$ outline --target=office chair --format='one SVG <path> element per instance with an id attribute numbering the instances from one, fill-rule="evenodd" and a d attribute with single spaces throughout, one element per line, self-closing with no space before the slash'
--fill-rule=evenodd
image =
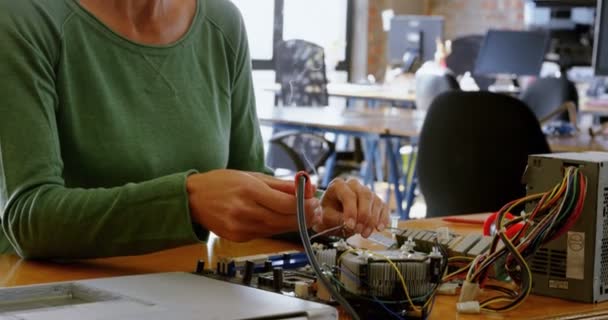
<path id="1" fill-rule="evenodd" d="M 557 78 L 553 77 L 535 79 L 520 95 L 520 99 L 526 103 L 540 121 L 542 123 L 551 120 L 558 120 L 569 121 L 576 125 L 576 109 L 569 112 L 566 110 L 554 114 L 556 110 L 568 102 L 576 106 L 578 103 L 578 94 L 575 85 L 565 77 Z"/>
<path id="2" fill-rule="evenodd" d="M 274 102 L 286 106 L 328 106 L 327 80 L 325 70 L 325 61 L 323 48 L 315 44 L 302 40 L 287 40 L 279 43 L 276 47 L 276 81 L 281 84 L 281 89 Z M 274 169 L 280 168 L 295 172 L 303 170 L 311 173 L 317 170 L 330 155 L 335 151 L 334 144 L 320 135 L 289 130 L 285 131 L 275 129 L 274 134 L 270 141 L 269 149 L 267 153 L 266 162 L 268 166 Z"/>
<path id="3" fill-rule="evenodd" d="M 415 79 L 416 89 L 416 108 L 420 110 L 427 110 L 435 98 L 442 93 L 447 91 L 460 89 L 459 85 L 455 77 L 450 72 L 445 72 L 442 74 L 435 74 L 431 73 L 427 74 L 418 72 Z"/>
<path id="4" fill-rule="evenodd" d="M 484 37 L 483 35 L 469 35 L 461 37 L 452 40 L 451 45 L 451 53 L 446 58 L 446 66 L 457 76 L 463 75 L 467 72 L 470 72 L 478 86 L 482 90 L 487 90 L 490 85 L 495 81 L 492 78 L 480 75 L 476 75 L 473 73 L 475 68 L 476 60 L 482 44 Z"/>
<path id="5" fill-rule="evenodd" d="M 417 165 L 419 186 L 427 205 L 427 217 L 432 217 L 468 213 L 496 211 L 509 201 L 525 195 L 525 188 L 521 181 L 529 154 L 548 153 L 550 149 L 535 116 L 523 102 L 510 96 L 483 91 L 475 92 L 449 91 L 437 97 L 429 108 L 420 134 Z"/>
<path id="6" fill-rule="evenodd" d="M 327 82 L 324 51 L 323 48 L 315 44 L 304 40 L 295 39 L 280 42 L 276 47 L 276 63 L 275 68 L 277 81 L 281 86 L 281 90 L 278 96 L 282 105 L 287 106 L 328 106 Z"/>
<path id="7" fill-rule="evenodd" d="M 334 143 L 326 139 L 320 135 L 289 130 L 276 133 L 270 140 L 271 146 L 275 148 L 273 161 L 281 164 L 280 168 L 295 172 L 303 170 L 308 172 L 312 172 L 324 164 L 327 159 L 335 152 L 335 147 Z"/>

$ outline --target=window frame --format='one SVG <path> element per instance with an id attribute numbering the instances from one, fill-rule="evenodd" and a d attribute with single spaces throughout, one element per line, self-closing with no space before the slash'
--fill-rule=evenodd
<path id="1" fill-rule="evenodd" d="M 274 0 L 274 17 L 273 44 L 274 42 L 272 59 L 252 59 L 252 66 L 253 70 L 275 70 L 276 44 L 283 41 L 284 13 L 283 15 L 285 0 Z M 351 55 L 351 49 L 353 37 L 353 19 L 354 9 L 353 0 L 347 0 L 346 38 L 345 55 L 345 59 L 337 63 L 336 70 L 339 71 L 346 71 L 350 79 Z"/>

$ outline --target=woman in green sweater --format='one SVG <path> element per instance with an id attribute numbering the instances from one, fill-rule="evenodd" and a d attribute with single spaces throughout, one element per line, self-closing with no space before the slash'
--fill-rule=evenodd
<path id="1" fill-rule="evenodd" d="M 246 33 L 238 10 L 226 0 L 0 0 L 0 205 L 1 211 L 0 252 L 15 252 L 26 258 L 80 258 L 139 254 L 205 240 L 209 230 L 227 239 L 243 241 L 296 229 L 295 202 L 292 183 L 264 175 L 263 147 L 256 114 Z M 317 213 L 309 218 L 319 230 L 344 222 L 354 231 L 368 237 L 374 229 L 382 230 L 388 222 L 387 208 L 373 193 L 355 181 L 334 180 L 320 201 L 313 199 L 307 201 L 307 211 Z"/>

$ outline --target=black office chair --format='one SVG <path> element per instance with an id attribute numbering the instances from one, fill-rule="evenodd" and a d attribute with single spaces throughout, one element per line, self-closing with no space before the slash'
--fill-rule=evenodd
<path id="1" fill-rule="evenodd" d="M 490 85 L 494 83 L 494 79 L 481 75 L 474 74 L 476 60 L 482 44 L 484 37 L 483 35 L 469 35 L 453 39 L 451 45 L 451 53 L 446 58 L 446 65 L 455 75 L 459 76 L 463 75 L 467 72 L 471 72 L 472 76 L 481 90 L 487 90 Z"/>
<path id="2" fill-rule="evenodd" d="M 273 162 L 281 164 L 279 168 L 295 172 L 303 170 L 310 172 L 324 165 L 326 161 L 335 151 L 335 146 L 333 142 L 329 141 L 320 135 L 289 130 L 287 131 L 281 131 L 275 134 L 270 140 L 273 151 Z"/>
<path id="3" fill-rule="evenodd" d="M 553 119 L 558 120 L 571 121 L 576 122 L 576 119 L 571 119 L 568 112 L 564 111 L 557 114 L 553 117 L 550 115 L 566 102 L 570 102 L 577 106 L 578 102 L 578 94 L 575 85 L 565 77 L 557 78 L 551 77 L 537 79 L 527 87 L 520 95 L 520 99 L 528 105 L 540 121 Z M 571 117 L 575 117 L 575 113 Z"/>
<path id="4" fill-rule="evenodd" d="M 428 217 L 432 217 L 467 213 L 496 211 L 509 201 L 525 195 L 525 189 L 521 182 L 521 177 L 524 171 L 528 154 L 549 153 L 550 149 L 535 116 L 523 102 L 510 96 L 488 92 L 472 92 L 450 91 L 438 96 L 429 108 L 420 134 L 417 164 L 420 189 L 426 201 Z"/>
<path id="5" fill-rule="evenodd" d="M 456 78 L 450 73 L 446 72 L 443 74 L 425 74 L 418 72 L 415 80 L 416 88 L 416 108 L 420 110 L 427 110 L 434 99 L 442 93 L 453 90 L 459 90 L 460 88 Z"/>
<path id="6" fill-rule="evenodd" d="M 324 51 L 322 47 L 307 41 L 296 39 L 280 42 L 276 47 L 276 63 L 275 68 L 277 81 L 281 86 L 281 90 L 278 97 L 283 106 L 328 106 L 327 82 Z"/>
<path id="7" fill-rule="evenodd" d="M 276 97 L 276 103 L 280 102 L 283 106 L 300 106 L 304 107 L 328 105 L 327 80 L 326 76 L 324 52 L 323 48 L 315 44 L 302 40 L 288 40 L 278 44 L 276 48 L 276 81 L 281 84 L 281 90 Z M 266 162 L 268 166 L 274 169 L 285 169 L 292 172 L 304 170 L 310 173 L 318 170 L 335 151 L 334 143 L 325 139 L 323 135 L 287 130 L 275 130 L 274 134 L 270 141 L 269 149 L 267 153 Z"/>

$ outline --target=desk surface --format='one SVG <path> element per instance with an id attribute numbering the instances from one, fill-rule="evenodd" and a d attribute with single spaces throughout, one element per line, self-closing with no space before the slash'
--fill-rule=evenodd
<path id="1" fill-rule="evenodd" d="M 361 111 L 352 111 L 337 107 L 328 106 L 330 107 L 277 107 L 265 112 L 261 112 L 258 116 L 261 124 L 268 125 L 280 124 L 311 128 L 332 131 L 345 131 L 358 133 L 362 133 L 408 137 L 417 136 L 421 130 L 426 112 L 408 109 L 392 108 L 386 108 L 368 109 Z"/>
<path id="2" fill-rule="evenodd" d="M 366 109 L 362 111 L 351 111 L 336 107 L 286 107 L 268 108 L 270 111 L 259 113 L 260 124 L 269 125 L 279 124 L 333 131 L 345 131 L 361 133 L 382 134 L 404 137 L 413 137 L 418 136 L 424 122 L 425 112 L 416 110 L 395 108 L 384 108 Z M 575 136 L 555 137 L 548 137 L 547 140 L 553 152 L 608 151 L 608 137 L 600 136 L 593 138 L 586 134 L 580 134 Z"/>
<path id="3" fill-rule="evenodd" d="M 592 98 L 585 95 L 581 95 L 579 102 L 579 113 L 585 113 L 592 114 L 598 116 L 608 116 L 608 99 L 603 98 L 601 99 Z"/>
<path id="4" fill-rule="evenodd" d="M 416 97 L 414 93 L 409 90 L 408 86 L 390 85 L 366 85 L 346 83 L 330 83 L 328 86 L 328 95 L 349 98 L 380 100 L 394 101 L 399 102 L 415 102 Z"/>
<path id="5" fill-rule="evenodd" d="M 141 256 L 101 259 L 76 262 L 53 263 L 49 262 L 24 261 L 13 255 L 0 255 L 0 287 L 85 279 L 115 276 L 175 271 L 193 271 L 197 259 L 203 259 L 213 266 L 218 256 L 239 256 L 295 249 L 300 249 L 298 245 L 263 239 L 240 244 L 213 237 L 206 245 L 194 245 Z M 608 303 L 594 304 L 585 304 L 538 296 L 531 296 L 519 309 L 503 314 L 461 315 L 455 314 L 455 305 L 456 297 L 448 296 L 439 296 L 430 319 L 543 319 L 560 317 L 565 320 L 570 316 L 579 316 L 575 319 L 581 319 L 584 314 L 608 316 Z M 447 223 L 440 219 L 406 221 L 403 225 L 417 228 L 434 229 L 441 226 L 448 226 L 455 232 L 463 233 L 480 232 L 478 226 L 467 224 Z"/>
<path id="6" fill-rule="evenodd" d="M 345 83 L 328 83 L 327 87 L 328 95 L 338 97 L 375 100 L 379 100 L 399 102 L 415 102 L 415 94 L 410 89 L 412 83 L 401 83 L 393 85 L 361 84 Z M 281 85 L 277 83 L 263 86 L 264 91 L 279 92 L 281 89 Z"/>
<path id="7" fill-rule="evenodd" d="M 608 152 L 608 137 L 604 136 L 597 136 L 593 138 L 585 133 L 573 136 L 557 137 L 547 137 L 547 140 L 553 152 L 572 152 L 597 151 Z"/>

